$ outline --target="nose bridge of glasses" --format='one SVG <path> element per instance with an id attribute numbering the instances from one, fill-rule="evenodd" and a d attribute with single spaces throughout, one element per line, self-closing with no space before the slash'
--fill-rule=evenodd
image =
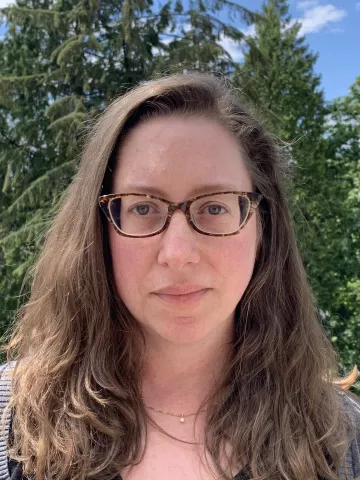
<path id="1" fill-rule="evenodd" d="M 192 223 L 189 208 L 190 208 L 191 202 L 187 201 L 182 201 L 184 202 L 174 203 L 170 204 L 168 207 L 167 225 L 169 228 L 169 225 L 174 213 L 178 210 L 181 210 L 184 214 L 187 222 L 191 224 L 192 227 Z"/>
<path id="2" fill-rule="evenodd" d="M 175 211 L 179 209 L 183 211 L 187 218 L 189 214 L 189 206 L 190 202 L 188 201 L 184 201 L 182 202 L 169 204 L 169 215 L 172 216 Z"/>

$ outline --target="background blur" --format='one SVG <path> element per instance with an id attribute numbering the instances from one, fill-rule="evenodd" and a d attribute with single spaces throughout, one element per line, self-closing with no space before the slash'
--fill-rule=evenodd
<path id="1" fill-rule="evenodd" d="M 337 351 L 344 370 L 360 363 L 360 148 L 360 76 L 359 48 L 360 42 L 360 2 L 333 0 L 288 1 L 284 0 L 169 0 L 18 0 L 13 3 L 1 0 L 0 42 L 0 333 L 6 332 L 18 307 L 27 299 L 29 288 L 23 277 L 33 263 L 65 187 L 69 184 L 77 165 L 84 132 L 111 100 L 132 86 L 161 72 L 207 71 L 224 75 L 233 83 L 242 99 L 284 143 L 292 170 L 293 180 L 289 188 L 292 212 L 301 250 L 321 318 Z"/>

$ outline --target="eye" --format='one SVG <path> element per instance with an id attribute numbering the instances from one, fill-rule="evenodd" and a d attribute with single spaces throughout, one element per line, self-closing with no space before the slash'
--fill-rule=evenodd
<path id="1" fill-rule="evenodd" d="M 218 204 L 204 204 L 206 205 L 202 205 L 198 212 L 199 214 L 208 213 L 211 215 L 218 215 L 222 214 L 227 213 L 228 210 L 223 206 Z"/>
<path id="2" fill-rule="evenodd" d="M 149 213 L 155 213 L 156 211 L 153 205 L 149 203 L 143 202 L 138 204 L 137 204 L 129 208 L 130 213 L 132 213 L 136 215 L 145 216 Z"/>

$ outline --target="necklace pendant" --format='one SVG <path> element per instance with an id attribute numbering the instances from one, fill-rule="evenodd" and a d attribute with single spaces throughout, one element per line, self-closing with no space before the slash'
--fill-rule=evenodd
<path id="1" fill-rule="evenodd" d="M 185 422 L 185 419 L 183 415 L 182 415 L 180 419 L 180 422 L 183 423 Z"/>

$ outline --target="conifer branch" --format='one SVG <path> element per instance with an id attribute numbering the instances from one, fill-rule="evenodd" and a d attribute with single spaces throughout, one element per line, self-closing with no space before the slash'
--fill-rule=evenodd
<path id="1" fill-rule="evenodd" d="M 37 178 L 7 209 L 6 212 L 7 215 L 11 215 L 17 210 L 24 206 L 30 207 L 34 205 L 36 196 L 36 192 L 42 193 L 42 187 L 46 186 L 46 189 L 49 195 L 50 193 L 50 187 L 57 184 L 59 180 L 59 177 L 74 171 L 75 164 L 75 160 L 71 160 L 58 166 L 47 172 L 43 175 Z"/>

